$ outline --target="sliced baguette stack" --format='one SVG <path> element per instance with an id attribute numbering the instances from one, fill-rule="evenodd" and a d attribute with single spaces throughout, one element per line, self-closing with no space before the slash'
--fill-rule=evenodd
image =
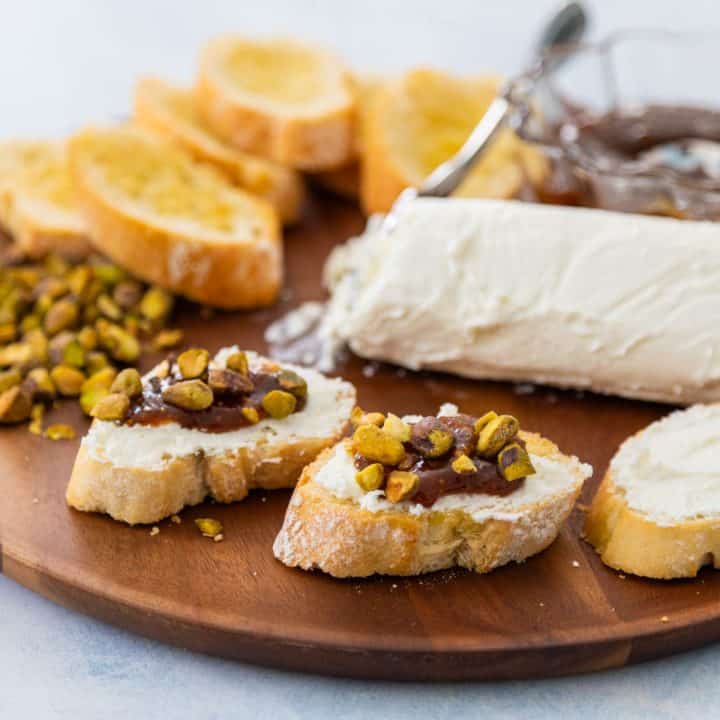
<path id="1" fill-rule="evenodd" d="M 90 128 L 75 136 L 69 144 L 69 163 L 77 197 L 95 246 L 116 262 L 140 277 L 198 302 L 225 308 L 244 308 L 266 305 L 275 301 L 282 279 L 282 246 L 276 213 L 268 203 L 239 189 L 208 165 L 197 163 L 174 145 L 153 134 L 134 128 Z"/>
<path id="2" fill-rule="evenodd" d="M 86 227 L 76 203 L 67 166 L 65 146 L 62 142 L 42 141 L 12 141 L 0 143 L 0 227 L 12 237 L 23 252 L 32 257 L 41 257 L 51 250 L 72 258 L 85 256 L 89 249 Z"/>
<path id="3" fill-rule="evenodd" d="M 267 159 L 240 151 L 229 145 L 213 134 L 201 117 L 192 92 L 171 85 L 157 78 L 148 77 L 140 80 L 136 86 L 134 102 L 134 121 L 139 125 L 164 136 L 186 150 L 196 159 L 210 163 L 223 172 L 242 189 L 266 199 L 274 206 L 284 223 L 293 223 L 299 219 L 304 201 L 304 190 L 302 178 L 296 171 Z"/>

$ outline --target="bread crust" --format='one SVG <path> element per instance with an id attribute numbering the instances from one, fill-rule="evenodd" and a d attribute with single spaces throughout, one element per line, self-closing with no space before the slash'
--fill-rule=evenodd
<path id="1" fill-rule="evenodd" d="M 640 512 L 629 507 L 622 489 L 615 485 L 611 471 L 608 470 L 594 498 L 587 515 L 584 530 L 587 541 L 593 545 L 604 563 L 614 569 L 650 578 L 667 579 L 695 577 L 702 566 L 709 565 L 720 569 L 720 517 L 680 521 L 672 525 L 659 525 Z"/>
<path id="2" fill-rule="evenodd" d="M 274 206 L 284 223 L 291 224 L 299 220 L 305 203 L 306 195 L 303 179 L 296 171 L 260 157 L 251 156 L 225 144 L 218 138 L 212 137 L 201 129 L 193 127 L 176 118 L 162 103 L 163 93 L 182 92 L 155 78 L 147 77 L 137 82 L 134 100 L 134 121 L 151 131 L 159 133 L 177 143 L 198 160 L 210 163 L 228 176 L 230 180 L 249 192 L 264 198 Z"/>
<path id="3" fill-rule="evenodd" d="M 181 233 L 151 222 L 146 218 L 129 214 L 124 208 L 108 199 L 107 194 L 97 189 L 74 160 L 71 142 L 70 160 L 79 206 L 86 221 L 94 245 L 113 260 L 141 278 L 202 303 L 228 309 L 242 309 L 270 305 L 276 300 L 282 281 L 283 252 L 278 218 L 271 206 L 261 199 L 248 197 L 263 229 L 263 237 L 257 240 L 223 241 Z"/>
<path id="4" fill-rule="evenodd" d="M 351 76 L 341 67 L 336 71 L 342 75 L 348 92 L 335 103 L 311 112 L 293 115 L 280 110 L 276 111 L 254 103 L 252 97 L 237 91 L 220 75 L 216 66 L 219 54 L 233 38 L 221 38 L 210 43 L 202 54 L 196 86 L 198 105 L 208 123 L 218 135 L 239 149 L 266 157 L 301 170 L 318 171 L 346 165 L 355 154 L 355 103 L 351 88 Z M 327 62 L 335 62 L 328 57 Z"/>
<path id="5" fill-rule="evenodd" d="M 92 457 L 84 446 L 80 447 L 66 492 L 66 499 L 69 505 L 81 511 L 106 513 L 115 519 L 132 525 L 156 522 L 180 511 L 183 507 L 199 504 L 208 496 L 222 503 L 241 501 L 253 489 L 293 488 L 304 466 L 321 452 L 336 443 L 346 429 L 341 427 L 329 437 L 304 438 L 292 443 L 266 443 L 239 447 L 236 451 L 219 454 L 195 453 L 176 457 L 160 468 L 121 467 Z"/>
<path id="6" fill-rule="evenodd" d="M 517 519 L 488 519 L 478 522 L 462 510 L 438 511 L 414 515 L 404 511 L 368 511 L 352 500 L 339 498 L 313 480 L 315 475 L 331 456 L 333 450 L 327 450 L 303 471 L 288 508 L 283 525 L 274 543 L 274 556 L 286 565 L 307 570 L 319 569 L 336 577 L 363 577 L 375 574 L 411 576 L 457 566 L 484 573 L 512 561 L 519 562 L 543 550 L 551 544 L 571 511 L 583 485 L 582 476 L 566 491 L 547 497 L 518 513 Z M 570 462 L 553 443 L 535 434 L 522 433 L 530 450 L 534 453 Z"/>

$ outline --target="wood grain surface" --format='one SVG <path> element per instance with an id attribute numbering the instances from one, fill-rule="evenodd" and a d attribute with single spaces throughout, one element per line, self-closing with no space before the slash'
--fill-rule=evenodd
<path id="1" fill-rule="evenodd" d="M 274 559 L 270 547 L 281 524 L 289 492 L 255 492 L 244 502 L 230 506 L 208 504 L 184 511 L 180 526 L 163 520 L 159 535 L 151 536 L 148 527 L 127 527 L 103 516 L 78 513 L 65 507 L 64 490 L 79 441 L 50 443 L 19 428 L 0 431 L 0 558 L 4 574 L 59 603 L 139 633 L 186 648 L 262 664 L 333 675 L 401 679 L 507 679 L 591 671 L 655 658 L 720 639 L 720 573 L 708 570 L 692 581 L 666 583 L 625 577 L 606 568 L 579 536 L 582 509 L 577 509 L 556 543 L 541 555 L 482 577 L 458 569 L 412 579 L 389 578 L 339 581 L 323 575 L 288 569 Z M 405 413 L 433 413 L 442 402 L 451 401 L 473 415 L 492 408 L 517 415 L 525 427 L 542 433 L 595 467 L 595 478 L 587 484 L 583 499 L 587 503 L 617 446 L 626 437 L 668 411 L 666 406 L 545 389 L 470 381 L 437 374 L 414 374 L 352 358 L 338 371 L 357 385 L 362 407 Z M 325 196 L 315 200 L 304 223 L 287 237 L 287 291 L 279 307 L 263 312 L 219 315 L 208 321 L 187 310 L 180 319 L 188 340 L 214 349 L 232 343 L 264 351 L 263 332 L 268 322 L 300 301 L 323 297 L 319 282 L 322 262 L 331 246 L 361 229 L 364 221 L 353 206 Z M 199 535 L 192 518 L 214 516 L 225 525 L 225 541 L 217 544 Z M 68 403 L 50 417 L 70 421 L 83 433 L 87 423 Z"/>

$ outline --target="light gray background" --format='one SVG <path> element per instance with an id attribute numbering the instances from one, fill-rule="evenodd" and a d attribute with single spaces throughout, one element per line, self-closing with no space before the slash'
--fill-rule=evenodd
<path id="1" fill-rule="evenodd" d="M 720 646 L 621 671 L 558 680 L 499 684 L 406 685 L 333 680 L 256 668 L 183 652 L 142 639 L 56 607 L 0 576 L 0 718 L 133 718 L 139 720 L 195 718 L 206 720 L 250 717 L 285 718 L 501 717 L 530 719 L 551 717 L 620 718 L 675 718 L 718 716 Z M 183 2 L 179 0 L 57 1 L 0 0 L 0 136 L 59 135 L 87 122 L 117 117 L 126 112 L 135 75 L 150 72 L 185 81 L 191 80 L 197 48 L 207 36 L 226 31 L 295 35 L 336 47 L 355 68 L 392 72 L 421 62 L 459 71 L 496 70 L 507 74 L 521 69 L 539 22 L 556 3 L 552 0 L 421 0 L 397 2 L 377 0 L 276 0 Z M 593 3 L 595 36 L 626 26 L 699 29 L 720 28 L 720 5 L 714 0 L 597 0 Z M 717 69 L 705 68 L 709 82 L 717 82 Z"/>

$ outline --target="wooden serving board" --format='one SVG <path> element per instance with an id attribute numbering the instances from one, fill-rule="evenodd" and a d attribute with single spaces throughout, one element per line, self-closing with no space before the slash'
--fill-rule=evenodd
<path id="1" fill-rule="evenodd" d="M 705 571 L 694 581 L 664 583 L 623 576 L 604 567 L 589 546 L 579 538 L 583 512 L 578 508 L 552 548 L 522 564 L 505 567 L 485 576 L 454 570 L 413 579 L 383 578 L 339 581 L 324 575 L 288 569 L 274 559 L 270 548 L 282 521 L 289 492 L 256 492 L 244 502 L 230 506 L 208 504 L 184 511 L 180 526 L 163 520 L 159 535 L 151 536 L 148 527 L 127 527 L 103 516 L 78 513 L 65 507 L 64 492 L 78 441 L 50 443 L 20 428 L 0 430 L 0 568 L 11 578 L 61 604 L 156 639 L 195 650 L 268 665 L 333 675 L 403 679 L 499 679 L 557 675 L 620 666 L 688 649 L 720 639 L 720 572 Z M 358 386 L 361 406 L 403 413 L 432 413 L 447 400 L 476 415 L 492 408 L 518 415 L 525 428 L 539 431 L 595 467 L 595 479 L 587 485 L 583 500 L 587 503 L 620 441 L 669 410 L 665 406 L 551 390 L 465 380 L 436 374 L 412 374 L 352 358 L 339 371 Z M 326 196 L 316 201 L 302 227 L 288 234 L 288 291 L 280 306 L 270 311 L 219 315 L 208 321 L 191 314 L 181 319 L 188 340 L 214 349 L 232 343 L 264 351 L 263 331 L 268 322 L 302 300 L 323 297 L 319 282 L 322 262 L 331 246 L 363 228 L 363 220 L 354 207 Z M 225 527 L 225 541 L 217 544 L 200 536 L 192 520 L 205 515 L 220 519 Z M 54 414 L 84 431 L 87 422 L 68 404 Z"/>

